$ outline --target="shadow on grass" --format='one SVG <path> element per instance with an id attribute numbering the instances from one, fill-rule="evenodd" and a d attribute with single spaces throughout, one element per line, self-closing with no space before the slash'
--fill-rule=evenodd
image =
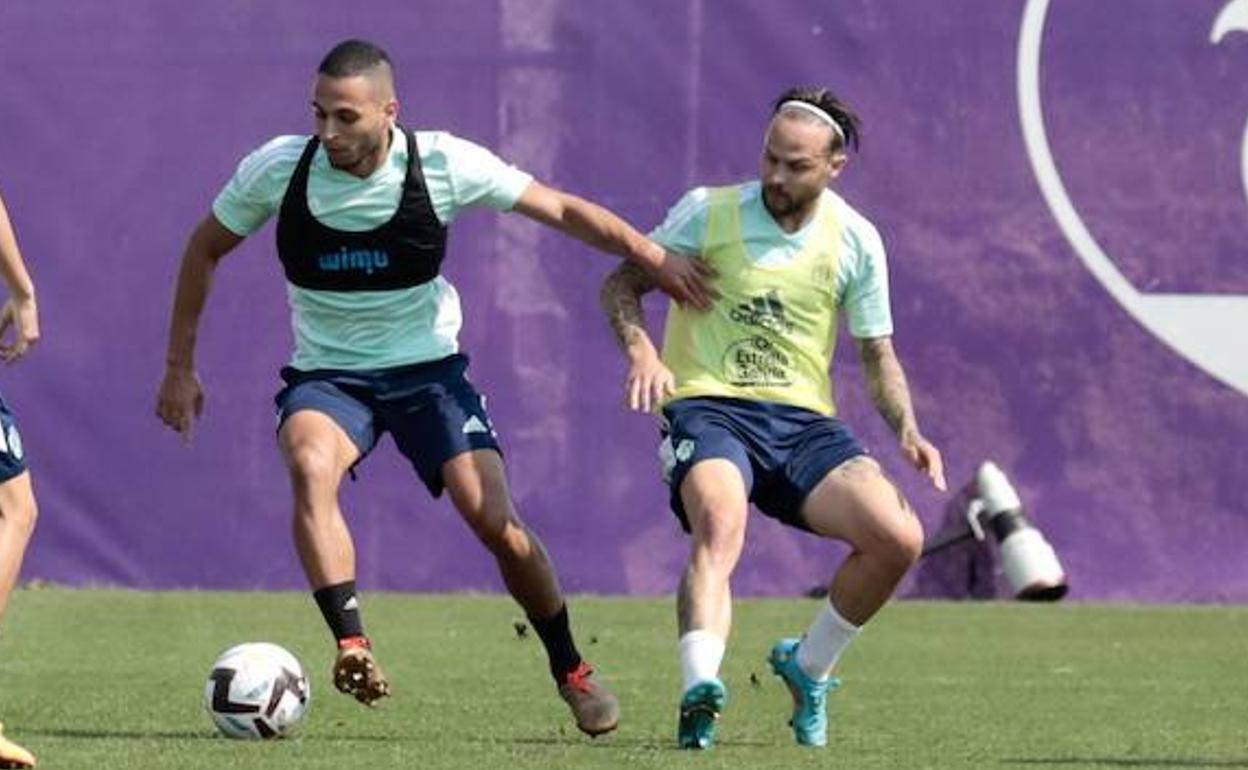
<path id="1" fill-rule="evenodd" d="M 550 746 L 569 745 L 581 745 L 598 749 L 622 748 L 643 749 L 659 752 L 675 752 L 685 754 L 697 753 L 680 748 L 674 740 L 662 740 L 641 735 L 633 737 L 612 736 L 593 739 L 581 736 L 560 736 L 524 737 L 493 741 L 485 739 L 477 739 L 477 742 L 499 743 L 510 743 L 520 745 L 546 745 Z M 716 741 L 716 747 L 767 748 L 776 747 L 773 743 L 761 741 L 729 740 Z"/>
<path id="2" fill-rule="evenodd" d="M 21 731 L 23 736 L 36 736 L 52 738 L 142 741 L 161 740 L 196 740 L 209 741 L 223 745 L 304 743 L 403 742 L 426 740 L 422 737 L 385 734 L 344 734 L 297 735 L 288 739 L 265 740 L 232 740 L 211 731 L 153 731 L 86 729 L 51 729 L 25 728 Z"/>
<path id="3" fill-rule="evenodd" d="M 210 732 L 198 731 L 139 731 L 65 728 L 43 729 L 28 727 L 22 730 L 23 735 L 56 738 L 87 739 L 149 740 L 156 739 L 199 740 L 217 740 L 218 736 Z"/>
<path id="4" fill-rule="evenodd" d="M 1136 758 L 1114 757 L 1065 757 L 1061 758 L 1004 758 L 1002 764 L 1054 766 L 1103 766 L 1133 768 L 1163 767 L 1168 768 L 1248 768 L 1248 758 L 1231 759 L 1181 758 L 1140 757 Z"/>
<path id="5" fill-rule="evenodd" d="M 427 737 L 384 734 L 339 734 L 299 735 L 286 739 L 266 740 L 232 740 L 216 733 L 203 731 L 153 731 L 86 729 L 33 729 L 28 727 L 21 731 L 23 736 L 35 736 L 49 738 L 101 740 L 138 741 L 189 740 L 217 743 L 223 746 L 255 744 L 260 745 L 278 745 L 290 743 L 306 744 L 351 743 L 397 743 L 427 741 Z"/>
<path id="6" fill-rule="evenodd" d="M 620 736 L 609 736 L 593 739 L 578 735 L 561 736 L 535 736 L 491 739 L 487 737 L 465 738 L 468 742 L 494 744 L 511 744 L 521 746 L 581 746 L 600 750 L 619 749 L 643 749 L 657 752 L 685 752 L 672 741 L 661 741 L 645 736 L 626 737 Z M 210 731 L 149 731 L 63 728 L 45 729 L 26 727 L 21 735 L 47 738 L 138 741 L 165 740 L 189 740 L 217 742 L 226 745 L 249 741 L 232 741 Z M 322 734 L 296 736 L 289 741 L 301 743 L 365 743 L 428 742 L 428 736 L 418 735 L 369 734 Z M 773 744 L 760 741 L 729 740 L 716 745 L 723 747 L 768 747 Z M 1247 762 L 1242 765 L 1223 765 L 1229 767 L 1248 766 Z M 270 743 L 281 744 L 288 741 L 276 740 Z"/>

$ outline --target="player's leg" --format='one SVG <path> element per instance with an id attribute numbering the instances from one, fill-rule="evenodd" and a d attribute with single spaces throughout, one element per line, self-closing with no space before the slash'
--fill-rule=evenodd
<path id="1" fill-rule="evenodd" d="M 546 650 L 559 693 L 570 706 L 581 730 L 593 735 L 613 730 L 618 722 L 618 702 L 593 676 L 593 671 L 577 651 L 570 628 L 568 613 L 552 563 L 538 537 L 521 521 L 514 508 L 497 439 L 482 399 L 466 376 L 468 357 L 461 354 L 403 370 L 388 378 L 377 403 L 381 419 L 432 494 L 438 496 L 447 489 L 458 512 L 496 560 L 505 585 L 528 616 Z"/>
<path id="2" fill-rule="evenodd" d="M 563 698 L 569 703 L 580 729 L 591 736 L 615 730 L 619 717 L 618 700 L 592 676 L 592 668 L 581 658 L 573 639 L 566 606 L 552 562 L 538 536 L 521 521 L 514 509 L 501 456 L 494 449 L 476 449 L 460 453 L 444 462 L 441 474 L 442 481 L 460 515 L 496 560 L 505 585 L 529 618 L 547 651 L 551 673 Z"/>
<path id="3" fill-rule="evenodd" d="M 715 456 L 695 463 L 685 472 L 679 483 L 679 494 L 685 522 L 691 536 L 691 552 L 678 589 L 677 604 L 682 690 L 678 728 L 678 743 L 682 748 L 707 749 L 714 744 L 716 722 L 726 703 L 727 691 L 718 675 L 731 628 L 732 610 L 730 579 L 743 549 L 748 509 L 747 483 L 740 468 L 733 461 Z"/>
<path id="4" fill-rule="evenodd" d="M 37 507 L 30 474 L 26 467 L 20 436 L 14 424 L 12 414 L 0 398 L 0 620 L 2 620 L 11 593 L 16 583 L 27 547 L 33 532 L 37 516 Z M 34 766 L 35 758 L 29 751 L 4 737 L 0 726 L 0 767 L 25 768 Z"/>
<path id="5" fill-rule="evenodd" d="M 911 506 L 873 458 L 859 455 L 828 472 L 806 499 L 802 511 L 804 520 L 816 534 L 848 542 L 853 550 L 840 566 L 829 584 L 829 605 L 846 625 L 862 626 L 885 604 L 906 572 L 918 558 L 923 542 L 922 527 Z"/>
<path id="6" fill-rule="evenodd" d="M 318 411 L 301 410 L 284 420 L 279 435 L 279 443 L 289 474 L 294 500 L 293 532 L 296 546 L 307 579 L 314 591 L 355 579 L 355 552 L 351 535 L 339 505 L 338 492 L 342 478 L 359 457 L 359 450 L 331 417 Z"/>
<path id="7" fill-rule="evenodd" d="M 0 484 L 0 619 L 2 619 L 9 596 L 15 584 L 27 545 L 33 531 L 37 514 L 37 508 L 28 471 L 23 471 L 18 475 Z M 0 768 L 22 768 L 35 766 L 35 759 L 30 752 L 0 734 Z"/>
<path id="8" fill-rule="evenodd" d="M 826 694 L 840 684 L 830 675 L 841 656 L 863 626 L 886 602 L 902 577 L 917 558 L 922 546 L 922 528 L 908 503 L 872 458 L 860 454 L 830 470 L 806 497 L 800 512 L 807 526 L 818 535 L 848 542 L 853 549 L 831 580 L 828 602 L 824 604 L 801 639 L 783 639 L 773 647 L 770 660 L 774 671 L 785 680 L 795 700 L 792 724 L 797 742 L 809 745 L 825 745 L 827 738 Z"/>
<path id="9" fill-rule="evenodd" d="M 334 686 L 367 705 L 389 693 L 389 684 L 371 653 L 371 643 L 364 631 L 355 582 L 355 552 L 353 540 L 339 505 L 338 492 L 343 476 L 375 442 L 371 410 L 327 380 L 308 380 L 292 383 L 277 396 L 280 425 L 278 435 L 279 445 L 289 473 L 294 500 L 292 526 L 296 548 L 316 602 L 337 642 L 338 650 L 333 668 Z"/>
<path id="10" fill-rule="evenodd" d="M 446 461 L 442 470 L 443 481 L 455 507 L 480 541 L 494 556 L 507 589 L 530 618 L 550 618 L 564 609 L 564 600 L 550 559 L 538 537 L 519 518 L 512 503 L 501 457 L 495 450 L 475 450 L 462 453 Z M 566 656 L 562 661 L 557 654 L 551 661 L 553 671 L 562 671 L 574 667 L 579 661 Z"/>
<path id="11" fill-rule="evenodd" d="M 0 619 L 2 619 L 12 590 L 15 585 L 29 541 L 33 532 L 37 516 L 37 508 L 29 471 L 23 470 L 18 474 L 0 483 Z"/>
<path id="12" fill-rule="evenodd" d="M 731 627 L 732 611 L 730 580 L 743 548 L 750 492 L 754 484 L 754 467 L 747 447 L 756 444 L 749 436 L 750 410 L 727 400 L 694 398 L 676 401 L 664 407 L 665 435 L 659 453 L 665 479 L 671 488 L 670 505 L 682 526 L 691 536 L 691 551 L 677 594 L 678 642 L 682 687 L 677 736 L 681 748 L 706 749 L 714 744 L 718 718 L 727 702 L 727 690 L 718 676 Z"/>

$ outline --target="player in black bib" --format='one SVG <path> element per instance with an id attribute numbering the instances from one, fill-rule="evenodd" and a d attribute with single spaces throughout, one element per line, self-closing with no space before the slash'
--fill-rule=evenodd
<path id="1" fill-rule="evenodd" d="M 364 632 L 355 587 L 355 546 L 337 501 L 340 480 L 388 431 L 432 494 L 446 490 L 463 518 L 497 562 L 505 585 L 524 610 L 546 648 L 555 683 L 581 730 L 592 735 L 615 729 L 619 706 L 577 651 L 555 570 L 540 541 L 515 512 L 495 432 L 480 396 L 465 375 L 468 363 L 455 338 L 459 317 L 458 296 L 439 272 L 446 245 L 446 223 L 460 207 L 486 202 L 519 213 L 639 265 L 676 300 L 706 307 L 709 302 L 701 265 L 669 254 L 605 209 L 531 180 L 480 148 L 444 134 L 399 130 L 391 62 L 381 49 L 364 41 L 347 41 L 335 47 L 321 63 L 314 86 L 315 137 L 275 139 L 246 161 L 190 240 L 178 279 L 165 374 L 156 409 L 165 424 L 187 436 L 204 400 L 193 362 L 196 330 L 216 263 L 272 215 L 278 214 L 277 244 L 294 316 L 296 351 L 277 399 L 280 446 L 290 474 L 295 501 L 295 542 L 314 596 L 339 645 L 333 681 L 366 705 L 388 695 L 389 687 Z M 443 178 L 470 177 L 488 192 L 465 198 L 463 185 L 434 185 L 431 169 L 436 164 Z M 417 137 L 449 145 L 435 159 Z M 393 209 L 378 206 L 377 200 L 397 201 Z"/>

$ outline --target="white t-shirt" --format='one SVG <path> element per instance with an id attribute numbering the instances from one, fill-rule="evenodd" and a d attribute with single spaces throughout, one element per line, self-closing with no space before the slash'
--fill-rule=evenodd
<path id="1" fill-rule="evenodd" d="M 298 369 L 378 369 L 440 359 L 457 352 L 462 316 L 458 295 L 452 284 L 440 275 L 427 283 L 399 290 L 344 292 L 306 289 L 287 283 L 295 345 L 291 365 Z M 532 176 L 506 163 L 487 149 L 446 132 L 416 131 L 416 144 L 430 202 L 438 219 L 447 226 L 463 208 L 476 205 L 509 211 L 532 181 Z M 363 179 L 332 167 L 322 146 L 315 151 L 309 172 L 307 199 L 310 212 L 320 223 L 337 230 L 364 231 L 376 228 L 392 218 L 398 206 L 406 176 L 408 154 L 406 138 L 396 126 L 387 158 L 369 177 Z M 310 136 L 280 136 L 245 157 L 214 202 L 213 213 L 223 226 L 239 236 L 251 236 L 278 212 L 296 166 Z"/>

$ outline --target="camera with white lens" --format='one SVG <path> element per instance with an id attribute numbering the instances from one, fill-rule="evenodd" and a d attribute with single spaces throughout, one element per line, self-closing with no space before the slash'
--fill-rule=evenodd
<path id="1" fill-rule="evenodd" d="M 983 462 L 976 474 L 976 494 L 967 506 L 966 518 L 976 539 L 982 541 L 986 538 L 986 531 L 991 531 L 999 547 L 1001 561 L 1008 581 L 1018 600 L 1055 601 L 1062 598 L 1068 591 L 1067 578 L 1053 548 L 1025 516 L 1020 498 L 1004 473 L 993 462 Z"/>

